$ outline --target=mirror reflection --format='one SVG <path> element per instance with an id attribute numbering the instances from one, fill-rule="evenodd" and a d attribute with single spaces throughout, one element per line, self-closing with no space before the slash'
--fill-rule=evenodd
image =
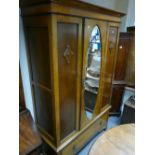
<path id="1" fill-rule="evenodd" d="M 85 108 L 86 114 L 88 119 L 91 119 L 93 115 L 93 113 L 95 106 L 96 103 L 99 86 L 100 75 L 101 63 L 101 45 L 100 32 L 98 26 L 95 26 L 92 31 L 89 42 L 88 51 L 87 49 L 86 64 L 85 69 L 84 86 L 84 96 Z"/>

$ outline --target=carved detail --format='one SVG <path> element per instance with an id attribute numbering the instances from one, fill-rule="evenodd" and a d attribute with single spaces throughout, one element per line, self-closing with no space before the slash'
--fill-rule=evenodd
<path id="1" fill-rule="evenodd" d="M 70 61 L 73 54 L 74 56 L 74 54 L 71 49 L 70 45 L 67 45 L 63 55 L 68 65 L 69 63 L 70 65 Z"/>
<path id="2" fill-rule="evenodd" d="M 110 40 L 109 49 L 111 55 L 113 48 L 113 44 Z"/>

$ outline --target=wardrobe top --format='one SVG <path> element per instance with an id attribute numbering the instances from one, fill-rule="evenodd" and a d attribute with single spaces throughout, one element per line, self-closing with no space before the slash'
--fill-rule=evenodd
<path id="1" fill-rule="evenodd" d="M 29 10 L 35 8 L 43 8 L 48 7 L 49 9 L 49 6 L 51 10 L 57 7 L 66 7 L 74 9 L 79 9 L 85 11 L 90 11 L 95 13 L 99 13 L 101 14 L 113 16 L 117 17 L 121 17 L 125 15 L 125 13 L 120 12 L 109 9 L 99 6 L 98 6 L 84 2 L 83 2 L 79 0 L 20 0 L 20 8 L 25 10 Z"/>

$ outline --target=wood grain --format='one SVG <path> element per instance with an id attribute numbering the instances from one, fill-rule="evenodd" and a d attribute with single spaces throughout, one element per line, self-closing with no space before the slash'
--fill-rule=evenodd
<path id="1" fill-rule="evenodd" d="M 61 88 L 59 89 L 60 109 L 60 120 L 62 129 L 61 132 L 61 139 L 62 139 L 68 135 L 70 133 L 75 130 L 76 126 L 76 120 L 75 122 L 76 116 L 76 92 L 77 86 L 72 84 L 74 83 L 75 85 L 77 79 L 76 80 L 77 74 L 77 32 L 78 28 L 76 24 L 58 23 L 58 44 L 59 44 L 58 48 L 59 76 L 59 84 Z M 72 51 L 73 55 L 72 56 L 70 52 L 70 59 L 68 63 L 64 56 L 64 53 L 68 45 Z"/>
<path id="2" fill-rule="evenodd" d="M 82 101 L 81 110 L 81 128 L 82 128 L 91 121 L 100 113 L 100 109 L 102 101 L 103 92 L 102 92 L 104 83 L 103 85 L 104 79 L 103 80 L 104 72 L 104 68 L 105 58 L 106 38 L 107 22 L 105 22 L 98 20 L 86 19 L 85 22 L 84 36 L 83 53 L 83 61 L 82 78 L 82 82 L 85 78 L 85 69 L 87 61 L 87 52 L 89 45 L 90 38 L 94 27 L 97 25 L 100 31 L 101 45 L 101 68 L 99 84 L 98 93 L 96 97 L 96 99 L 95 108 L 94 108 L 92 120 L 89 120 L 86 115 L 84 99 L 84 94 L 85 90 L 84 85 L 82 86 L 81 97 L 81 103 Z"/>
<path id="3" fill-rule="evenodd" d="M 135 128 L 134 124 L 127 124 L 125 125 L 121 125 L 117 127 L 111 129 L 104 133 L 103 134 L 101 137 L 99 137 L 92 147 L 89 153 L 89 155 L 134 155 L 135 151 Z"/>
<path id="4" fill-rule="evenodd" d="M 127 62 L 128 60 L 128 56 L 130 45 L 132 34 L 127 32 L 122 32 L 124 33 L 120 33 L 118 49 L 116 60 L 116 65 L 114 73 L 113 85 L 112 96 L 111 102 L 112 108 L 110 112 L 111 115 L 119 115 L 120 113 L 120 107 L 122 102 L 122 98 L 124 90 L 124 88 L 126 84 L 125 78 Z"/>
<path id="5" fill-rule="evenodd" d="M 56 132 L 55 125 L 55 115 L 53 97 L 53 79 L 53 74 L 51 65 L 52 61 L 50 59 L 51 52 L 49 48 L 50 41 L 49 40 L 49 34 L 48 34 L 50 29 L 49 22 L 49 17 L 45 16 L 47 17 L 28 17 L 30 18 L 25 17 L 24 20 L 24 25 L 27 42 L 27 55 L 29 62 L 29 67 L 31 82 L 31 88 L 33 95 L 33 100 L 35 113 L 36 123 L 38 125 L 40 133 L 46 133 L 47 138 L 51 140 L 54 145 L 55 143 L 55 136 Z M 51 121 L 49 124 L 49 120 Z"/>
<path id="6" fill-rule="evenodd" d="M 129 50 L 131 34 L 129 33 L 120 33 L 119 43 L 118 47 L 117 60 L 115 71 L 115 75 L 114 79 L 118 81 L 123 80 L 125 79 L 125 75 L 127 60 Z"/>
<path id="7" fill-rule="evenodd" d="M 19 118 L 19 153 L 20 155 L 24 155 L 29 153 L 41 145 L 41 139 L 36 126 L 33 121 L 29 111 L 26 110 L 26 111 L 21 112 Z"/>
<path id="8" fill-rule="evenodd" d="M 135 35 L 134 28 L 132 32 L 130 29 L 130 33 L 132 33 L 132 36 L 130 40 L 131 40 L 130 43 L 128 56 L 127 63 L 126 72 L 125 79 L 128 86 L 133 87 L 135 86 Z"/>
<path id="9" fill-rule="evenodd" d="M 37 26 L 39 27 L 27 27 L 28 34 L 29 40 L 28 44 L 29 46 L 29 52 L 31 64 L 32 70 L 32 81 L 34 81 L 43 85 L 50 89 L 51 86 L 50 75 L 49 50 L 48 31 L 48 27 L 41 27 Z"/>
<path id="10" fill-rule="evenodd" d="M 60 112 L 56 114 L 58 114 L 59 115 L 60 119 L 58 120 L 61 127 L 60 133 L 60 137 L 61 141 L 68 136 L 79 129 L 79 117 L 80 101 L 81 79 L 81 70 L 82 50 L 81 46 L 82 40 L 82 20 L 79 18 L 64 16 L 57 15 L 53 15 L 53 31 L 56 33 L 53 33 L 54 40 L 52 41 L 55 42 L 56 40 L 56 46 L 53 50 L 57 56 L 56 55 L 53 62 L 57 61 L 54 66 L 55 66 L 56 70 L 57 70 L 55 75 L 57 78 L 56 82 L 58 87 L 55 91 L 57 95 L 58 102 L 55 104 L 59 105 L 59 109 L 56 110 Z M 69 58 L 69 63 L 64 55 L 69 46 L 70 53 L 66 56 Z"/>
<path id="11" fill-rule="evenodd" d="M 118 37 L 118 29 L 120 21 L 120 18 L 123 14 L 110 10 L 104 8 L 98 7 L 77 1 L 56 0 L 52 1 L 40 0 L 21 0 L 22 4 L 22 15 L 24 18 L 24 24 L 28 46 L 27 47 L 29 55 L 29 65 L 31 81 L 31 86 L 33 94 L 34 106 L 36 119 L 38 124 L 38 128 L 44 140 L 55 152 L 55 154 L 72 154 L 72 151 L 77 152 L 91 137 L 101 129 L 105 128 L 108 117 L 110 107 L 111 85 L 111 81 L 113 73 L 114 60 Z M 102 49 L 101 76 L 99 92 L 92 120 L 88 121 L 85 115 L 84 105 L 82 99 L 82 81 L 83 65 L 85 61 L 85 56 L 92 28 L 97 24 L 101 32 Z M 111 55 L 108 54 L 109 37 L 113 40 L 115 48 L 113 50 Z M 111 28 L 115 29 L 115 36 L 110 37 L 109 32 Z M 108 100 L 103 101 L 103 94 L 106 95 Z M 76 146 L 70 147 L 71 142 L 76 143 Z M 68 54 L 68 51 L 72 51 L 71 58 Z M 93 126 L 92 133 L 89 129 L 89 126 Z M 96 129 L 96 122 L 98 122 L 98 126 Z M 98 119 L 103 120 L 101 123 Z M 43 3 L 45 2 L 51 2 L 49 3 Z"/>
<path id="12" fill-rule="evenodd" d="M 108 23 L 107 39 L 106 42 L 106 49 L 104 59 L 104 67 L 103 88 L 102 106 L 102 107 L 106 106 L 106 105 L 111 103 L 112 89 L 112 84 L 113 76 L 115 65 L 115 59 L 117 52 L 117 46 L 118 32 L 119 24 L 113 23 Z M 110 50 L 110 46 L 112 45 L 112 47 Z"/>
<path id="13" fill-rule="evenodd" d="M 24 8 L 25 6 L 26 8 L 26 9 L 36 6 L 42 6 L 39 4 L 42 4 L 50 6 L 49 4 L 52 4 L 50 5 L 55 7 L 54 8 L 57 6 L 61 7 L 62 5 L 65 9 L 66 6 L 70 8 L 73 8 L 75 10 L 76 8 L 81 10 L 90 11 L 92 12 L 93 9 L 93 13 L 95 12 L 108 15 L 113 16 L 120 17 L 125 15 L 125 13 L 120 12 L 112 10 L 99 6 L 94 5 L 89 3 L 73 0 L 72 1 L 64 0 L 20 0 L 20 7 Z"/>
<path id="14" fill-rule="evenodd" d="M 118 113 L 119 115 L 120 111 L 120 108 L 122 100 L 122 98 L 124 91 L 124 86 L 126 85 L 113 85 L 112 96 L 111 102 L 112 108 L 111 109 L 111 113 Z"/>

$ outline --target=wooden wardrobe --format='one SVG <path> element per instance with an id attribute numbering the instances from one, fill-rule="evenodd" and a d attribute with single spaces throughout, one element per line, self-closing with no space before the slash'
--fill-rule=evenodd
<path id="1" fill-rule="evenodd" d="M 110 115 L 120 115 L 121 113 L 121 107 L 123 95 L 126 90 L 134 90 L 135 84 L 135 40 L 134 27 L 128 27 L 127 30 L 127 32 L 122 32 L 120 33 L 118 49 L 117 55 L 116 64 L 113 82 L 112 89 L 112 96 L 111 103 L 112 107 L 110 111 Z"/>
<path id="2" fill-rule="evenodd" d="M 116 62 L 115 72 L 114 76 L 112 88 L 112 96 L 111 103 L 112 107 L 110 111 L 110 115 L 120 115 L 121 111 L 120 106 L 121 108 L 122 99 L 124 92 L 126 84 L 125 75 L 126 77 L 126 72 L 128 57 L 129 50 L 131 39 L 131 33 L 123 32 L 120 33 L 119 42 L 117 55 Z"/>
<path id="3" fill-rule="evenodd" d="M 35 111 L 36 123 L 43 139 L 53 152 L 53 154 L 64 155 L 71 155 L 75 154 L 98 132 L 106 128 L 109 111 L 111 107 L 111 101 L 112 81 L 114 73 L 116 51 L 118 43 L 120 19 L 124 14 L 82 2 L 78 1 L 54 0 L 20 0 L 21 13 L 23 18 L 27 47 L 31 80 L 31 86 L 33 94 L 34 107 Z M 90 104 L 92 108 L 88 108 Z"/>

